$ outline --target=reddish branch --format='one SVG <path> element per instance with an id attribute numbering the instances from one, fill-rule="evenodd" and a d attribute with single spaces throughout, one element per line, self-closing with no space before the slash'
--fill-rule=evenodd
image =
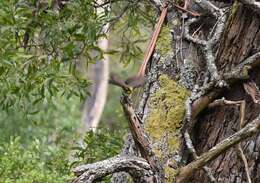
<path id="1" fill-rule="evenodd" d="M 167 6 L 165 6 L 162 11 L 154 32 L 153 33 L 152 38 L 147 48 L 147 50 L 145 54 L 143 63 L 142 64 L 138 73 L 138 76 L 144 76 L 144 73 L 149 60 L 150 60 L 151 57 L 155 47 L 156 43 L 157 40 L 163 23 L 167 14 Z"/>

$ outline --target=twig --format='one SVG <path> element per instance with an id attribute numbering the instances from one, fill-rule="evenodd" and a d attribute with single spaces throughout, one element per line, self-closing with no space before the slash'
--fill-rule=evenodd
<path id="1" fill-rule="evenodd" d="M 194 37 L 201 29 L 204 25 L 204 23 L 202 24 L 192 33 L 191 37 Z"/>
<path id="2" fill-rule="evenodd" d="M 241 158 L 243 161 L 245 167 L 245 171 L 247 176 L 248 183 L 249 183 L 253 182 L 251 180 L 250 173 L 247 160 L 242 148 L 241 143 L 238 144 L 238 149 L 240 153 L 238 154 L 242 157 Z M 240 124 L 239 128 L 240 130 L 243 126 L 244 128 L 245 120 L 244 122 L 245 118 L 245 106 L 246 104 L 244 99 L 242 102 L 241 100 L 240 107 Z"/>
<path id="3" fill-rule="evenodd" d="M 248 183 L 251 183 L 252 182 L 251 179 L 249 171 L 248 163 L 246 157 L 247 156 L 245 156 L 240 143 L 238 145 L 239 155 L 240 155 L 245 167 L 245 170 Z"/>
<path id="4" fill-rule="evenodd" d="M 178 9 L 184 12 L 186 12 L 192 16 L 197 17 L 199 17 L 201 15 L 198 13 L 190 11 L 187 9 L 176 4 L 177 3 L 172 3 L 172 5 L 176 7 Z"/>
<path id="5" fill-rule="evenodd" d="M 252 81 L 248 81 L 248 82 L 243 83 L 244 88 L 247 93 L 248 94 L 250 95 L 254 103 L 259 104 L 260 104 L 260 93 L 259 89 L 256 84 L 256 83 Z"/>
<path id="6" fill-rule="evenodd" d="M 192 42 L 198 45 L 202 51 L 205 59 L 207 63 L 207 68 L 211 75 L 211 80 L 216 80 L 219 87 L 222 87 L 226 85 L 226 84 L 221 78 L 218 72 L 217 68 L 215 64 L 215 57 L 213 53 L 213 49 L 214 45 L 218 42 L 222 33 L 224 29 L 224 27 L 227 17 L 227 15 L 223 13 L 222 9 L 220 9 L 208 1 L 202 0 L 195 0 L 196 3 L 202 7 L 202 8 L 207 10 L 217 19 L 216 28 L 212 37 L 207 40 L 203 40 L 196 38 L 195 38 L 189 34 L 190 30 L 190 25 L 200 20 L 200 19 L 189 19 L 185 25 L 185 33 L 184 35 L 187 40 Z"/>
<path id="7" fill-rule="evenodd" d="M 189 34 L 190 30 L 190 25 L 196 22 L 199 22 L 200 20 L 200 18 L 194 18 L 187 20 L 187 22 L 185 23 L 184 30 L 184 38 L 189 41 L 200 46 L 205 46 L 207 42 L 205 40 L 201 40 L 197 38 L 195 38 Z"/>
<path id="8" fill-rule="evenodd" d="M 201 8 L 206 10 L 210 12 L 215 18 L 218 18 L 219 14 L 222 14 L 222 10 L 217 7 L 209 1 L 205 0 L 195 0 L 195 4 L 196 2 Z"/>
<path id="9" fill-rule="evenodd" d="M 260 64 L 260 52 L 258 52 L 247 58 L 243 61 L 230 72 L 225 73 L 223 74 L 223 78 L 226 80 L 242 79 L 246 79 L 250 76 L 248 76 L 248 71 L 253 68 Z"/>

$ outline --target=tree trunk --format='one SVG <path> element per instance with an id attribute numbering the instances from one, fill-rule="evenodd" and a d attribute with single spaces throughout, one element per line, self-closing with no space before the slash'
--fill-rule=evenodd
<path id="1" fill-rule="evenodd" d="M 141 133 L 142 124 L 138 124 L 136 130 L 133 134 L 134 141 L 128 138 L 121 155 L 138 156 L 138 149 L 144 151 L 150 148 L 153 153 L 147 153 L 149 158 L 141 156 L 152 166 L 150 158 L 154 155 L 157 169 L 151 168 L 154 174 L 153 179 L 143 179 L 138 182 L 186 182 L 229 182 L 260 182 L 260 157 L 259 153 L 260 145 L 259 131 L 260 97 L 259 87 L 260 83 L 260 6 L 258 2 L 243 0 L 234 3 L 229 9 L 223 8 L 231 6 L 230 4 L 221 4 L 222 7 L 218 7 L 205 0 L 194 0 L 195 4 L 190 5 L 191 9 L 199 13 L 200 17 L 193 18 L 194 13 L 185 10 L 181 14 L 174 8 L 169 8 L 166 23 L 161 30 L 154 54 L 146 73 L 146 81 L 143 94 L 136 112 L 144 122 L 143 127 L 149 138 L 148 141 Z M 256 118 L 257 126 L 253 134 L 258 133 L 240 144 L 232 143 L 232 148 L 226 147 L 221 151 L 221 155 L 215 158 L 218 154 L 210 157 L 206 156 L 204 163 L 200 163 L 199 167 L 194 167 L 196 160 L 209 152 L 215 145 L 234 134 Z M 113 182 L 119 183 L 128 182 L 126 174 L 118 173 L 113 176 Z M 134 113 L 128 113 L 131 128 L 131 124 L 139 121 Z M 186 135 L 191 134 L 195 152 Z M 222 106 L 214 100 L 224 98 L 218 101 L 227 101 Z M 149 141 L 151 147 L 141 146 Z M 251 90 L 246 88 L 251 82 Z M 135 147 L 135 143 L 142 147 Z M 230 105 L 234 100 L 236 104 Z M 245 103 L 245 111 L 242 110 Z"/>
<path id="2" fill-rule="evenodd" d="M 156 49 L 156 53 L 154 57 L 148 73 L 144 94 L 139 107 L 138 112 L 145 122 L 145 128 L 152 140 L 153 148 L 162 163 L 165 172 L 166 182 L 171 182 L 176 173 L 167 166 L 176 167 L 182 162 L 175 162 L 179 155 L 184 156 L 186 149 L 178 133 L 182 125 L 181 121 L 184 117 L 184 108 L 180 107 L 185 105 L 186 93 L 191 91 L 196 83 L 201 87 L 209 74 L 207 70 L 206 61 L 203 57 L 202 50 L 194 44 L 181 39 L 183 35 L 183 19 L 174 12 L 169 12 L 168 17 L 167 26 L 164 27 L 159 38 Z M 213 48 L 213 52 L 216 58 L 215 61 L 219 73 L 229 72 L 247 58 L 253 54 L 260 51 L 260 29 L 259 25 L 260 21 L 259 16 L 255 11 L 239 3 L 235 3 L 229 13 L 221 39 L 217 45 Z M 203 110 L 195 120 L 196 124 L 192 130 L 194 145 L 199 155 L 207 151 L 219 142 L 239 130 L 239 121 L 240 117 L 239 108 L 234 106 L 217 106 L 217 107 Z M 244 164 L 239 155 L 237 147 L 234 147 L 210 163 L 208 167 L 212 168 L 212 172 L 217 182 L 247 182 Z M 224 97 L 228 100 L 236 101 L 241 100 L 246 100 L 246 115 L 245 119 L 246 123 L 252 121 L 259 113 L 260 109 L 260 105 L 253 102 L 251 97 L 244 91 L 243 86 L 244 80 L 236 82 L 228 87 L 219 91 L 214 97 L 215 99 Z M 260 182 L 260 161 L 259 149 L 260 143 L 259 134 L 242 143 L 242 148 L 247 159 L 252 182 Z M 207 39 L 216 21 L 212 18 L 206 16 L 199 23 L 194 25 L 191 30 L 198 37 L 202 39 Z M 210 182 L 207 174 L 203 170 L 199 170 L 189 182 Z M 260 83 L 259 67 L 253 69 L 248 80 L 254 81 L 258 87 Z M 124 182 L 117 173 L 116 182 Z M 188 157 L 187 163 L 192 161 L 192 157 Z M 155 58 L 160 56 L 159 61 Z M 173 29 L 173 34 L 169 32 Z M 169 43 L 168 39 L 172 39 Z"/>
<path id="3" fill-rule="evenodd" d="M 233 8 L 234 12 L 230 18 L 219 48 L 216 63 L 220 71 L 229 71 L 253 53 L 260 51 L 260 17 L 251 9 L 239 4 L 237 7 Z M 204 111 L 199 115 L 197 123 L 194 130 L 194 143 L 199 155 L 204 152 L 205 152 L 222 140 L 239 130 L 239 108 L 232 106 L 220 106 L 212 109 L 208 109 Z M 216 182 L 247 182 L 244 164 L 238 154 L 238 149 L 234 147 L 209 164 L 215 174 Z M 242 148 L 247 159 L 252 182 L 260 182 L 260 138 L 259 133 L 257 135 L 242 143 Z M 226 89 L 221 96 L 233 101 L 244 100 L 246 101 L 246 122 L 252 121 L 259 113 L 260 109 L 260 105 L 253 102 L 251 97 L 246 93 L 243 87 L 243 81 L 230 86 L 230 89 Z M 260 69 L 259 67 L 250 73 L 250 77 L 249 80 L 253 80 L 259 88 L 260 84 Z M 192 182 L 210 182 L 204 172 L 200 171 L 194 175 Z"/>
<path id="4" fill-rule="evenodd" d="M 86 99 L 83 107 L 82 116 L 82 126 L 80 130 L 82 134 L 90 130 L 96 131 L 100 121 L 106 101 L 107 97 L 108 84 L 109 76 L 109 58 L 107 54 L 103 54 L 103 59 L 98 60 L 95 64 L 91 65 L 89 69 L 90 72 L 89 77 L 91 79 L 92 85 L 90 89 L 90 94 Z M 107 38 L 101 38 L 99 39 L 98 44 L 99 48 L 105 52 L 109 50 L 108 49 L 109 43 Z M 104 34 L 108 34 L 106 33 L 109 27 L 109 24 L 106 24 L 103 28 L 103 29 Z M 98 14 L 102 15 L 104 9 L 98 7 L 97 12 Z M 96 2 L 101 4 L 105 2 L 102 0 L 99 0 Z"/>

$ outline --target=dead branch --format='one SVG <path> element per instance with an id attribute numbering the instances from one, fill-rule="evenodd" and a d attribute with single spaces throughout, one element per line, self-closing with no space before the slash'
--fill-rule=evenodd
<path id="1" fill-rule="evenodd" d="M 225 23 L 227 19 L 227 15 L 220 9 L 215 6 L 211 3 L 207 1 L 203 0 L 198 0 L 200 1 L 194 1 L 203 8 L 209 11 L 217 20 L 215 30 L 211 38 L 207 40 L 202 40 L 198 38 L 194 38 L 193 36 L 189 34 L 190 30 L 190 26 L 194 23 L 200 21 L 200 19 L 198 18 L 194 18 L 187 21 L 184 26 L 184 38 L 189 41 L 190 41 L 199 46 L 203 53 L 203 55 L 207 63 L 207 68 L 211 75 L 211 80 L 213 80 L 217 81 L 217 85 L 221 87 L 225 85 L 224 81 L 221 81 L 221 77 L 218 73 L 217 68 L 215 64 L 215 59 L 216 59 L 213 53 L 213 47 L 220 39 L 222 32 L 223 32 Z"/>
<path id="2" fill-rule="evenodd" d="M 146 134 L 143 128 L 141 119 L 136 115 L 134 110 L 132 106 L 130 98 L 126 95 L 123 95 L 121 99 L 121 104 L 122 104 L 125 115 L 127 117 L 131 133 L 136 144 L 139 149 L 142 156 L 144 158 L 148 161 L 154 171 L 157 172 L 158 170 L 157 159 L 155 156 L 154 152 L 152 152 L 152 148 L 151 145 L 150 140 Z"/>
<path id="3" fill-rule="evenodd" d="M 179 10 L 184 11 L 182 12 L 186 12 L 192 16 L 197 17 L 201 15 L 195 12 L 193 12 L 187 9 L 187 6 L 186 8 L 182 7 L 177 4 L 173 2 L 174 3 L 170 3 Z"/>
<path id="4" fill-rule="evenodd" d="M 222 11 L 224 10 L 220 9 L 208 1 L 204 0 L 197 0 L 199 1 L 194 1 L 201 7 L 206 10 L 217 19 L 216 24 L 213 28 L 212 31 L 212 36 L 207 40 L 203 40 L 198 38 L 194 38 L 190 33 L 190 26 L 194 23 L 200 21 L 200 19 L 198 18 L 194 18 L 187 21 L 184 26 L 184 38 L 189 41 L 192 42 L 197 45 L 202 50 L 203 56 L 206 61 L 207 65 L 207 70 L 209 71 L 210 75 L 210 82 L 205 84 L 201 89 L 200 91 L 194 91 L 188 99 L 186 103 L 186 116 L 187 122 L 190 122 L 189 126 L 192 127 L 192 122 L 191 124 L 193 112 L 193 102 L 202 97 L 206 92 L 207 88 L 211 88 L 215 86 L 216 85 L 222 88 L 222 87 L 227 85 L 227 83 L 223 80 L 221 76 L 218 72 L 215 62 L 216 58 L 214 55 L 213 51 L 213 47 L 219 42 L 221 35 L 224 30 L 226 19 L 227 21 L 227 15 Z M 208 105 L 207 101 L 205 104 Z"/>
<path id="5" fill-rule="evenodd" d="M 228 80 L 243 79 L 247 79 L 248 77 L 248 71 L 257 66 L 260 64 L 260 52 L 258 52 L 247 58 L 237 66 L 230 72 L 226 73 L 223 74 L 223 78 L 227 81 Z"/>
<path id="6" fill-rule="evenodd" d="M 117 156 L 112 158 L 101 161 L 92 164 L 82 165 L 77 167 L 73 170 L 74 174 L 78 177 L 72 182 L 75 183 L 91 183 L 96 180 L 100 179 L 106 176 L 107 175 L 122 171 L 127 172 L 132 176 L 134 180 L 143 180 L 140 182 L 145 182 L 147 181 L 144 179 L 149 179 L 153 174 L 153 173 L 149 164 L 145 159 L 136 157 L 134 156 Z"/>
<path id="7" fill-rule="evenodd" d="M 217 7 L 209 1 L 205 0 L 195 0 L 195 1 L 199 6 L 205 10 L 209 11 L 215 18 L 218 18 L 219 14 L 219 12 L 223 11 Z"/>
<path id="8" fill-rule="evenodd" d="M 219 143 L 212 148 L 207 152 L 198 157 L 198 159 L 192 162 L 180 169 L 180 173 L 177 175 L 176 179 L 176 183 L 186 183 L 196 171 L 200 169 L 208 163 L 216 158 L 221 154 L 240 142 L 248 138 L 253 136 L 255 134 L 260 130 L 260 115 L 258 115 L 258 117 L 248 124 L 243 128 L 234 134 Z"/>
<path id="9" fill-rule="evenodd" d="M 248 73 L 250 70 L 260 65 L 260 52 L 258 52 L 245 59 L 242 63 L 238 65 L 231 71 L 222 75 L 222 77 L 226 82 L 229 86 L 230 85 L 239 80 L 249 79 L 247 78 L 249 77 Z M 194 118 L 204 109 L 219 95 L 222 90 L 223 92 L 223 88 L 214 88 L 215 86 L 214 82 L 211 82 L 202 87 L 201 91 L 194 97 L 192 105 L 190 110 L 192 111 L 191 114 L 192 114 L 191 118 Z"/>

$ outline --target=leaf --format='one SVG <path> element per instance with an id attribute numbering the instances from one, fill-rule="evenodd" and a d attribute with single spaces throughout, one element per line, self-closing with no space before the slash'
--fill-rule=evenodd
<path id="1" fill-rule="evenodd" d="M 34 115 L 40 112 L 39 110 L 35 110 L 27 113 L 30 115 Z"/>
<path id="2" fill-rule="evenodd" d="M 111 54 L 109 55 L 120 53 L 120 51 L 116 50 L 107 50 L 109 51 L 105 51 L 104 54 Z"/>

